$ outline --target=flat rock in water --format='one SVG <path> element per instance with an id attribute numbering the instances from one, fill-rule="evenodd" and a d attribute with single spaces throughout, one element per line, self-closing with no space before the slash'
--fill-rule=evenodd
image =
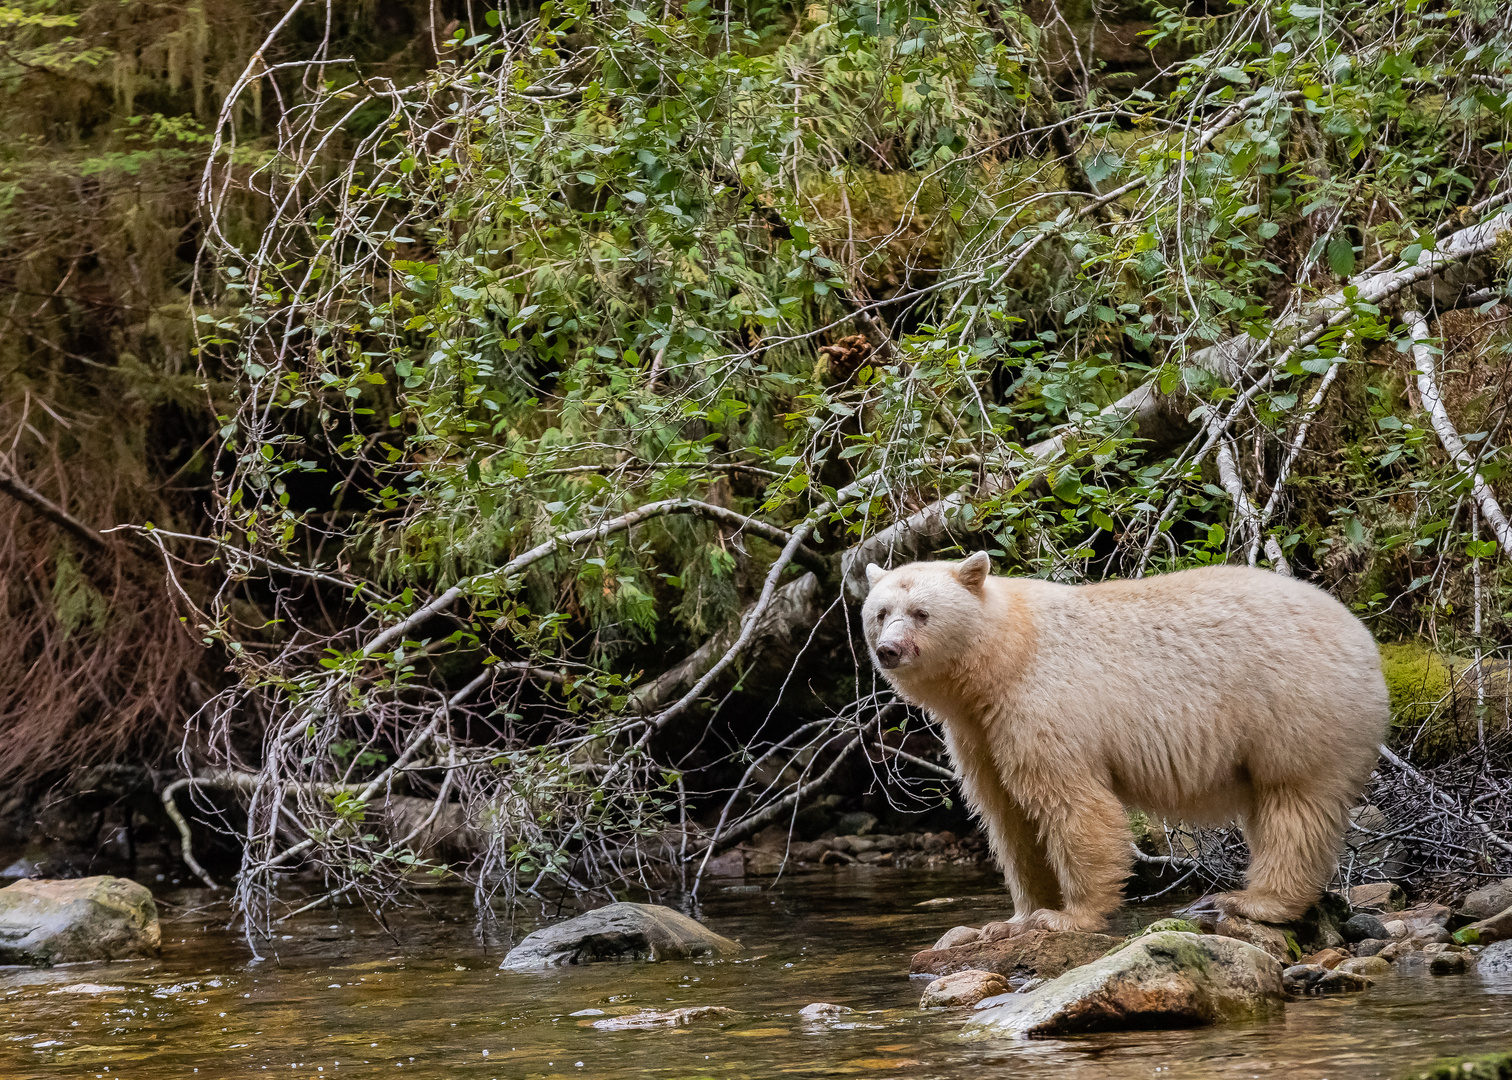
<path id="1" fill-rule="evenodd" d="M 737 1015 L 732 1009 L 715 1006 L 702 1006 L 663 1011 L 649 1011 L 595 1021 L 592 1026 L 604 1030 L 644 1030 L 665 1027 L 687 1026 L 691 1023 L 732 1018 Z"/>
<path id="2" fill-rule="evenodd" d="M 531 933 L 509 952 L 501 966 L 508 970 L 524 971 L 610 960 L 683 960 L 706 956 L 727 956 L 741 951 L 742 945 L 711 931 L 687 916 L 668 907 L 630 903 L 614 903 Z"/>
<path id="3" fill-rule="evenodd" d="M 23 880 L 0 890 L 0 964 L 27 964 L 44 967 L 57 963 L 154 957 L 159 953 L 161 934 L 157 910 L 151 892 L 134 881 L 108 876 L 66 880 Z"/>
<path id="4" fill-rule="evenodd" d="M 824 1002 L 815 1002 L 799 1010 L 798 1016 L 807 1019 L 821 1019 L 854 1014 L 856 1010 L 847 1006 Z"/>
<path id="5" fill-rule="evenodd" d="M 1281 983 L 1281 964 L 1266 952 L 1236 939 L 1171 931 L 1138 938 L 1114 954 L 1067 972 L 1029 993 L 1015 995 L 1000 1005 L 977 1013 L 966 1025 L 966 1035 L 1029 1037 L 1097 1031 L 1188 1027 L 1264 1014 L 1280 1008 L 1285 999 Z"/>
<path id="6" fill-rule="evenodd" d="M 1474 920 L 1486 919 L 1499 914 L 1512 907 L 1512 877 L 1487 884 L 1469 893 L 1460 907 L 1460 913 Z"/>
<path id="7" fill-rule="evenodd" d="M 984 999 L 1009 992 L 1008 984 L 1002 976 L 993 972 L 977 970 L 966 970 L 942 977 L 929 983 L 921 997 L 920 1008 L 968 1007 L 975 1005 Z"/>
<path id="8" fill-rule="evenodd" d="M 915 954 L 911 962 L 911 973 L 943 976 L 966 970 L 979 970 L 997 974 L 1006 979 L 1039 976 L 1051 978 L 1097 959 L 1119 944 L 1121 939 L 1103 934 L 1033 930 L 1010 936 L 993 936 L 988 933 L 989 925 L 980 938 L 950 948 L 925 950 Z"/>

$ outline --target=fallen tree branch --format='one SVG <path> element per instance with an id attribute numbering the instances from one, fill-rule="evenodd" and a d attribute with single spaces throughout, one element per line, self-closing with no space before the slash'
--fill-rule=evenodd
<path id="1" fill-rule="evenodd" d="M 40 516 L 52 522 L 97 550 L 109 550 L 111 546 L 108 540 L 99 532 L 71 515 L 64 509 L 17 477 L 0 470 L 0 491 L 29 507 Z"/>
<path id="2" fill-rule="evenodd" d="M 1495 534 L 1501 551 L 1506 555 L 1512 552 L 1512 527 L 1489 484 L 1485 481 L 1447 412 L 1439 386 L 1429 330 L 1426 320 L 1418 310 L 1409 307 L 1402 314 L 1411 336 L 1413 357 L 1417 373 L 1417 384 L 1423 407 L 1441 444 L 1461 473 L 1469 478 L 1471 493 L 1482 515 Z"/>

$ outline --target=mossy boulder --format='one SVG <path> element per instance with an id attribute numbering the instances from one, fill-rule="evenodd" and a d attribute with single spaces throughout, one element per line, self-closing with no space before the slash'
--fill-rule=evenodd
<path id="1" fill-rule="evenodd" d="M 70 880 L 25 880 L 0 890 L 0 964 L 26 964 L 43 967 L 58 963 L 155 957 L 159 952 L 161 933 L 156 906 L 150 891 L 136 882 L 117 877 L 101 876 Z"/>

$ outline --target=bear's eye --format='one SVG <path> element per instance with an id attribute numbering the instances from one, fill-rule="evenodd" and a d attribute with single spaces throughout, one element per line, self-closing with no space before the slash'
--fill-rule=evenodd
<path id="1" fill-rule="evenodd" d="M 914 616 L 917 622 L 921 624 L 927 623 L 929 616 L 927 611 L 920 610 L 914 613 Z"/>

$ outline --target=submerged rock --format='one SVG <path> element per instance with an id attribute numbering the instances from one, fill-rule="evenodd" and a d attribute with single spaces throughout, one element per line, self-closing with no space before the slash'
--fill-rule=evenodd
<path id="1" fill-rule="evenodd" d="M 820 1019 L 837 1016 L 854 1014 L 856 1010 L 842 1005 L 822 1002 L 818 1002 L 806 1006 L 799 1011 L 798 1016 L 807 1019 Z"/>
<path id="2" fill-rule="evenodd" d="M 667 907 L 630 903 L 614 903 L 531 933 L 509 952 L 501 966 L 508 970 L 523 971 L 617 959 L 682 960 L 705 956 L 725 956 L 741 951 L 742 945 L 711 931 L 689 917 Z"/>
<path id="3" fill-rule="evenodd" d="M 950 948 L 925 950 L 913 955 L 910 973 L 943 976 L 966 970 L 977 970 L 995 973 L 1007 979 L 1039 976 L 1053 978 L 1067 971 L 1098 959 L 1120 943 L 1120 939 L 1104 934 L 1034 930 L 1011 935 L 1002 932 L 1005 923 L 993 923 L 985 927 L 977 939 Z"/>
<path id="4" fill-rule="evenodd" d="M 1469 966 L 1468 956 L 1463 952 L 1445 950 L 1432 956 L 1429 962 L 1429 970 L 1434 975 L 1444 975 L 1463 974 Z"/>
<path id="5" fill-rule="evenodd" d="M 1340 968 L 1331 969 L 1321 964 L 1299 964 L 1286 968 L 1282 973 L 1282 984 L 1286 991 L 1293 994 L 1321 994 L 1359 992 L 1373 986 L 1373 980 L 1367 976 Z"/>
<path id="6" fill-rule="evenodd" d="M 965 1007 L 973 1006 L 984 999 L 1008 992 L 1007 981 L 997 973 L 978 970 L 965 970 L 936 979 L 926 986 L 920 1002 L 920 1008 Z"/>
<path id="7" fill-rule="evenodd" d="M 1512 878 L 1489 883 L 1469 893 L 1460 907 L 1460 912 L 1473 920 L 1483 920 L 1502 913 L 1512 907 Z"/>
<path id="8" fill-rule="evenodd" d="M 69 962 L 155 957 L 159 952 L 161 933 L 156 906 L 149 890 L 131 880 L 106 876 L 68 880 L 23 880 L 0 890 L 0 964 L 28 964 L 40 966 Z"/>
<path id="9" fill-rule="evenodd" d="M 595 1021 L 592 1026 L 604 1030 L 641 1030 L 668 1027 L 684 1026 L 697 1022 L 732 1018 L 739 1015 L 730 1009 L 716 1006 L 697 1006 L 665 1011 L 649 1011 Z"/>
<path id="10" fill-rule="evenodd" d="M 1391 964 L 1387 961 L 1376 955 L 1354 957 L 1345 960 L 1339 964 L 1336 970 L 1364 976 L 1370 978 L 1375 978 L 1391 972 Z"/>
<path id="11" fill-rule="evenodd" d="M 1495 1053 L 1487 1055 L 1459 1058 L 1438 1063 L 1430 1067 L 1414 1069 L 1404 1075 L 1412 1080 L 1505 1080 L 1512 1075 L 1512 1053 Z"/>
<path id="12" fill-rule="evenodd" d="M 1012 996 L 1002 1004 L 980 1012 L 967 1023 L 967 1035 L 1045 1036 L 1090 1031 L 1192 1026 L 1259 1015 L 1279 1009 L 1284 1000 L 1280 963 L 1262 950 L 1233 938 L 1197 935 L 1171 931 L 1138 938 L 1114 954 L 1067 972 L 1029 993 Z"/>

